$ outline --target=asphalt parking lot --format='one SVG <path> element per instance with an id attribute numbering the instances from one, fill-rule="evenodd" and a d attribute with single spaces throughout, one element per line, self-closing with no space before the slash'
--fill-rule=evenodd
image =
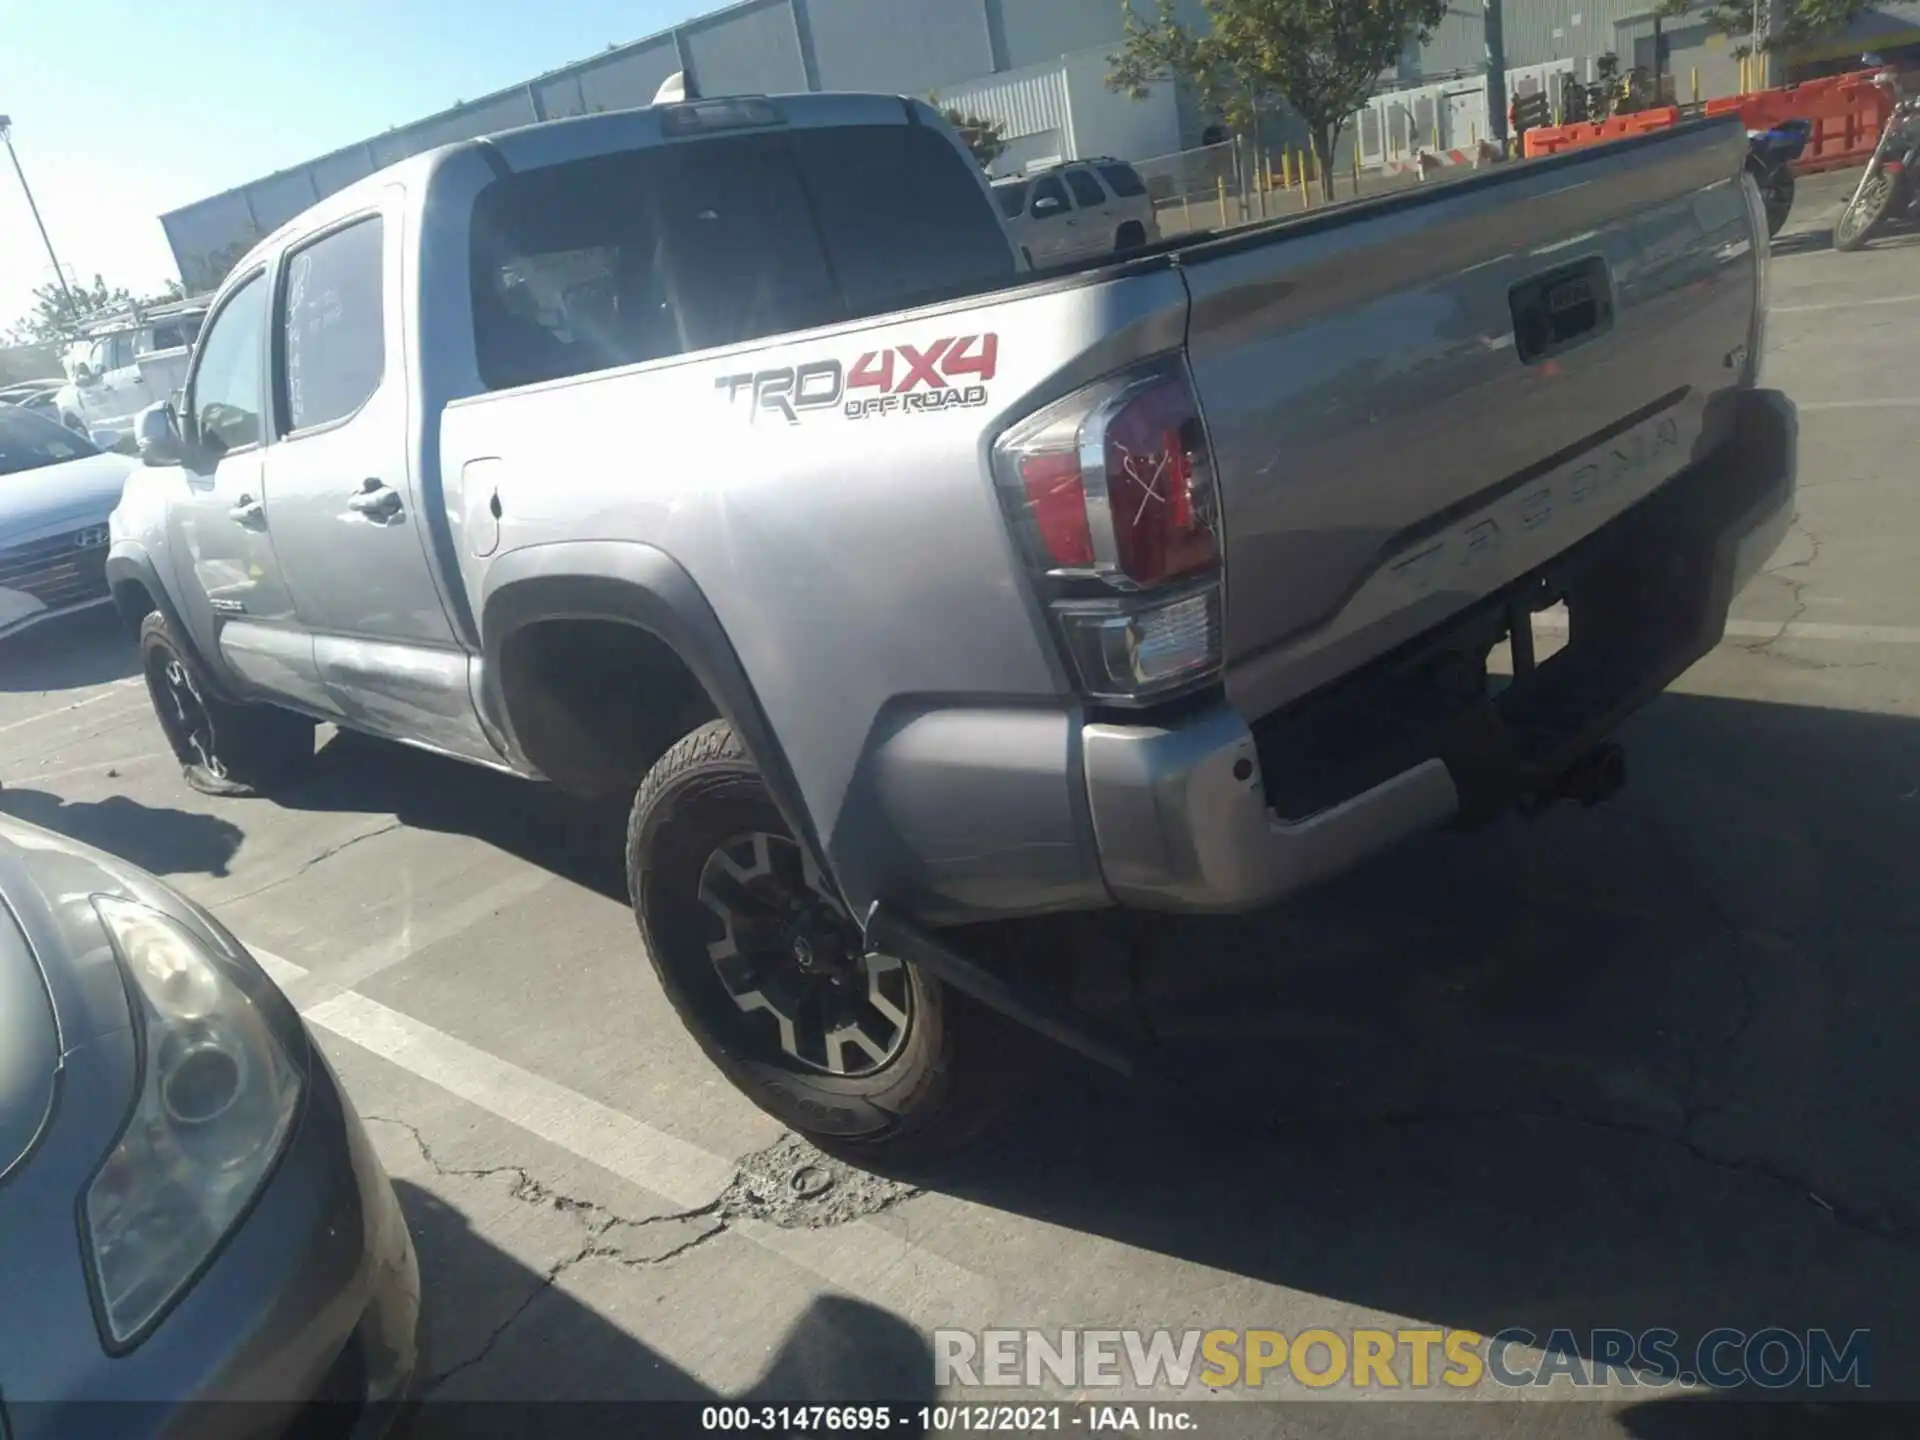
<path id="1" fill-rule="evenodd" d="M 679 1028 L 648 972 L 625 904 L 614 832 L 538 788 L 345 736 L 327 741 L 312 772 L 276 802 L 211 800 L 187 789 L 164 750 L 126 645 L 104 617 L 43 629 L 0 651 L 0 807 L 163 873 L 265 954 L 342 1075 L 399 1190 L 420 1249 L 432 1395 L 443 1399 L 929 1397 L 934 1328 L 1440 1326 L 1477 1329 L 1871 1330 L 1873 1394 L 1920 1397 L 1920 976 L 1920 469 L 1920 237 L 1832 254 L 1823 230 L 1844 182 L 1813 181 L 1775 254 L 1768 378 L 1802 406 L 1800 518 L 1767 572 L 1738 600 L 1726 642 L 1626 731 L 1630 786 L 1614 804 L 1423 841 L 1281 913 L 1215 923 L 1129 921 L 1103 935 L 1137 959 L 1162 1062 L 1133 1088 L 1064 1070 L 994 1141 L 929 1176 L 861 1177 L 806 1151 L 725 1085 Z M 1606 1401 L 1530 1412 L 1524 1432 L 1663 1436 L 1714 1432 L 1710 1404 L 1615 1389 Z M 1267 1411 L 1271 1434 L 1346 1434 L 1345 1406 Z M 1471 1406 L 1447 1426 L 1517 1434 L 1506 1407 Z"/>

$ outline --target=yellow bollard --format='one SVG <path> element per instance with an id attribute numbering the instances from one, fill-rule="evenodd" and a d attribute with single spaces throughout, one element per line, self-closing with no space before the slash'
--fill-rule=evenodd
<path id="1" fill-rule="evenodd" d="M 1351 155 L 1352 165 L 1352 177 L 1355 198 L 1358 198 L 1360 191 L 1361 171 L 1359 150 L 1356 136 L 1356 143 Z"/>
<path id="2" fill-rule="evenodd" d="M 1181 203 L 1183 219 L 1183 232 L 1190 233 L 1194 229 L 1188 193 L 1183 190 L 1181 197 Z"/>
<path id="3" fill-rule="evenodd" d="M 1700 99 L 1699 69 L 1695 66 L 1691 71 L 1691 96 L 1692 102 L 1697 104 Z"/>
<path id="4" fill-rule="evenodd" d="M 1437 153 L 1441 148 L 1441 138 L 1440 125 L 1436 115 L 1432 126 L 1431 149 Z"/>
<path id="5" fill-rule="evenodd" d="M 1220 226 L 1223 230 L 1229 226 L 1227 199 L 1227 187 L 1224 177 L 1220 177 L 1217 181 L 1217 188 L 1220 218 Z"/>

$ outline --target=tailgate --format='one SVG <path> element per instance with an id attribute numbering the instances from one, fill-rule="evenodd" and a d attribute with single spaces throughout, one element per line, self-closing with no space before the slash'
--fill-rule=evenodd
<path id="1" fill-rule="evenodd" d="M 1247 714 L 1264 714 L 1404 641 L 1574 544 L 1721 441 L 1721 405 L 1708 402 L 1741 383 L 1757 292 L 1753 232 L 1739 179 L 1747 142 L 1739 125 L 1710 123 L 1498 171 L 1195 247 L 1181 257 L 1192 300 L 1188 352 L 1214 452 L 1226 541 L 1225 646 L 1230 694 Z"/>

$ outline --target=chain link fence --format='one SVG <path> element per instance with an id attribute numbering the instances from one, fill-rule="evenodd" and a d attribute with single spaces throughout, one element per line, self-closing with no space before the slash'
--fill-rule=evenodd
<path id="1" fill-rule="evenodd" d="M 1144 181 L 1153 202 L 1161 236 L 1172 237 L 1200 230 L 1216 230 L 1294 215 L 1326 204 L 1317 162 L 1305 147 L 1264 149 L 1236 140 L 1131 162 Z M 1346 166 L 1334 174 L 1335 200 L 1346 200 L 1410 183 L 1412 177 L 1355 167 L 1349 153 Z"/>

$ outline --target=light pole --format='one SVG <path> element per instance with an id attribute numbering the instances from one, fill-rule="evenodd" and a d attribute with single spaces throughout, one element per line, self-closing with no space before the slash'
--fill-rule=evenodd
<path id="1" fill-rule="evenodd" d="M 1504 44 L 1502 0 L 1484 0 L 1486 83 L 1486 98 L 1490 137 L 1504 159 L 1508 148 L 1508 106 Z"/>
<path id="2" fill-rule="evenodd" d="M 53 267 L 56 279 L 67 305 L 70 321 L 77 323 L 80 316 L 79 308 L 72 294 L 58 259 L 11 140 L 11 121 L 9 116 L 0 113 L 0 138 L 5 144 L 34 221 Z"/>

